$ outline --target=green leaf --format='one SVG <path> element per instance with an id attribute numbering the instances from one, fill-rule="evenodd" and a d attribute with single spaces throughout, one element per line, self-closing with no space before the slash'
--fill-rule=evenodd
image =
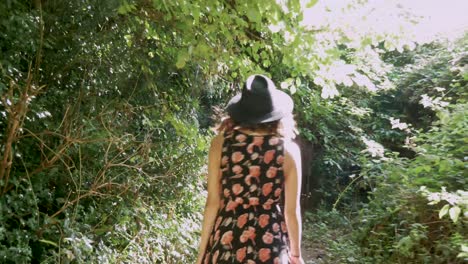
<path id="1" fill-rule="evenodd" d="M 459 214 L 460 216 L 461 211 L 460 207 L 456 206 L 455 206 L 451 208 L 450 207 L 449 213 L 450 217 L 455 224 L 458 220 Z"/>
<path id="2" fill-rule="evenodd" d="M 129 13 L 136 9 L 136 6 L 134 4 L 130 4 L 126 1 L 123 1 L 123 2 L 118 8 L 117 12 L 122 15 Z"/>
<path id="3" fill-rule="evenodd" d="M 468 245 L 461 245 L 461 251 L 466 252 L 468 252 Z"/>
<path id="4" fill-rule="evenodd" d="M 449 160 L 441 160 L 439 164 L 439 172 L 443 172 L 446 171 L 451 168 L 451 164 Z"/>
<path id="5" fill-rule="evenodd" d="M 194 21 L 197 25 L 199 22 L 200 14 L 200 10 L 197 8 L 195 8 L 191 10 L 191 13 L 194 19 Z"/>
<path id="6" fill-rule="evenodd" d="M 187 51 L 185 50 L 179 52 L 177 58 L 176 67 L 180 69 L 184 67 L 185 67 L 187 61 L 189 57 L 189 55 Z"/>
<path id="7" fill-rule="evenodd" d="M 250 21 L 258 23 L 261 22 L 261 17 L 260 13 L 256 10 L 252 8 L 253 9 L 248 9 L 247 12 L 247 17 L 248 17 Z"/>
<path id="8" fill-rule="evenodd" d="M 439 212 L 439 218 L 442 218 L 446 213 L 447 215 L 447 213 L 449 209 L 449 204 L 445 204 L 447 205 L 443 205 L 445 206 L 443 207 L 442 208 Z"/>
<path id="9" fill-rule="evenodd" d="M 132 39 L 132 35 L 127 35 L 129 34 L 125 35 L 124 36 L 124 40 L 125 38 L 128 47 L 131 47 L 133 43 Z"/>
<path id="10" fill-rule="evenodd" d="M 468 80 L 468 73 L 464 73 L 463 75 L 463 79 L 466 80 Z"/>
<path id="11" fill-rule="evenodd" d="M 461 245 L 461 249 L 462 253 L 461 251 L 457 256 L 459 258 L 465 258 L 463 259 L 468 260 L 468 246 L 466 245 Z"/>
<path id="12" fill-rule="evenodd" d="M 40 242 L 51 245 L 57 247 L 58 247 L 58 244 L 54 242 L 49 240 L 41 239 L 42 240 L 37 240 Z"/>
<path id="13" fill-rule="evenodd" d="M 197 44 L 193 52 L 197 55 L 202 57 L 207 56 L 210 54 L 210 47 L 203 42 L 201 42 Z"/>
<path id="14" fill-rule="evenodd" d="M 319 0 L 313 0 L 309 1 L 309 3 L 305 6 L 308 8 L 310 8 L 314 6 L 318 1 Z"/>
<path id="15" fill-rule="evenodd" d="M 295 94 L 297 91 L 296 86 L 295 85 L 291 85 L 290 88 L 290 90 L 291 94 Z"/>
<path id="16" fill-rule="evenodd" d="M 300 11 L 301 7 L 300 1 L 298 0 L 289 0 L 288 2 L 287 0 L 287 5 L 290 10 L 290 12 L 297 13 Z"/>
<path id="17" fill-rule="evenodd" d="M 425 166 L 423 166 L 423 170 L 425 170 L 427 172 L 431 172 L 431 168 L 432 170 L 431 166 L 427 165 Z"/>
<path id="18" fill-rule="evenodd" d="M 301 86 L 302 83 L 300 78 L 296 78 L 296 80 L 295 81 L 297 86 Z"/>

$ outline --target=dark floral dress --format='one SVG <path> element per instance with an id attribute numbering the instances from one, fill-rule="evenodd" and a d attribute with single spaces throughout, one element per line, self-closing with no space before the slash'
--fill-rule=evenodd
<path id="1" fill-rule="evenodd" d="M 283 195 L 284 183 L 283 165 L 284 159 L 284 142 L 282 138 L 274 135 L 256 136 L 234 130 L 233 132 L 226 134 L 222 150 L 221 167 L 221 206 L 217 213 L 214 226 L 209 239 L 202 263 L 241 263 L 254 264 L 258 263 L 287 264 L 287 254 L 289 241 L 285 221 L 279 206 L 280 201 Z"/>

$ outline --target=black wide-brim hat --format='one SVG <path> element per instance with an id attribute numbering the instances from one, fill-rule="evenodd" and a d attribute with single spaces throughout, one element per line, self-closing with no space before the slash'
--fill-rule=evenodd
<path id="1" fill-rule="evenodd" d="M 293 101 L 291 97 L 283 91 L 276 89 L 275 85 L 271 79 L 263 75 L 252 75 L 247 78 L 241 93 L 233 97 L 228 103 L 226 110 L 233 120 L 242 125 L 251 125 L 270 122 L 282 119 L 288 115 L 291 115 L 293 110 Z"/>

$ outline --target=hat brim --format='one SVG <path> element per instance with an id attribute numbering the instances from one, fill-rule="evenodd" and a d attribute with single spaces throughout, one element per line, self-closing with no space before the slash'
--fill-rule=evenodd
<path id="1" fill-rule="evenodd" d="M 264 114 L 260 116 L 256 116 L 249 112 L 249 110 L 242 106 L 241 101 L 242 93 L 238 94 L 231 99 L 228 103 L 226 109 L 227 112 L 234 120 L 242 125 L 251 125 L 270 122 L 274 121 L 279 120 L 287 116 L 292 114 L 294 104 L 292 98 L 286 93 L 280 90 L 274 90 L 271 97 L 273 109 L 268 113 Z"/>

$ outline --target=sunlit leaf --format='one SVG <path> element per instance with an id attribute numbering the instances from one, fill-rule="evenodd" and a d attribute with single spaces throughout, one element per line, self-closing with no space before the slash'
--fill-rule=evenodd
<path id="1" fill-rule="evenodd" d="M 40 242 L 51 245 L 57 247 L 59 247 L 57 243 L 49 240 L 41 239 L 37 241 L 39 241 Z"/>
<path id="2" fill-rule="evenodd" d="M 309 8 L 313 7 L 318 1 L 319 0 L 311 0 L 307 3 L 306 7 Z"/>
<path id="3" fill-rule="evenodd" d="M 443 206 L 439 212 L 439 218 L 441 218 L 446 215 L 450 207 L 450 206 L 451 205 L 447 204 Z"/>
<path id="4" fill-rule="evenodd" d="M 449 209 L 449 214 L 451 219 L 455 224 L 458 220 L 459 216 L 461 212 L 461 210 L 459 206 L 453 206 L 453 207 Z"/>
<path id="5" fill-rule="evenodd" d="M 188 50 L 181 50 L 183 51 L 179 51 L 177 58 L 176 65 L 177 68 L 183 68 L 186 64 L 187 60 L 189 59 L 189 55 L 187 51 Z"/>

